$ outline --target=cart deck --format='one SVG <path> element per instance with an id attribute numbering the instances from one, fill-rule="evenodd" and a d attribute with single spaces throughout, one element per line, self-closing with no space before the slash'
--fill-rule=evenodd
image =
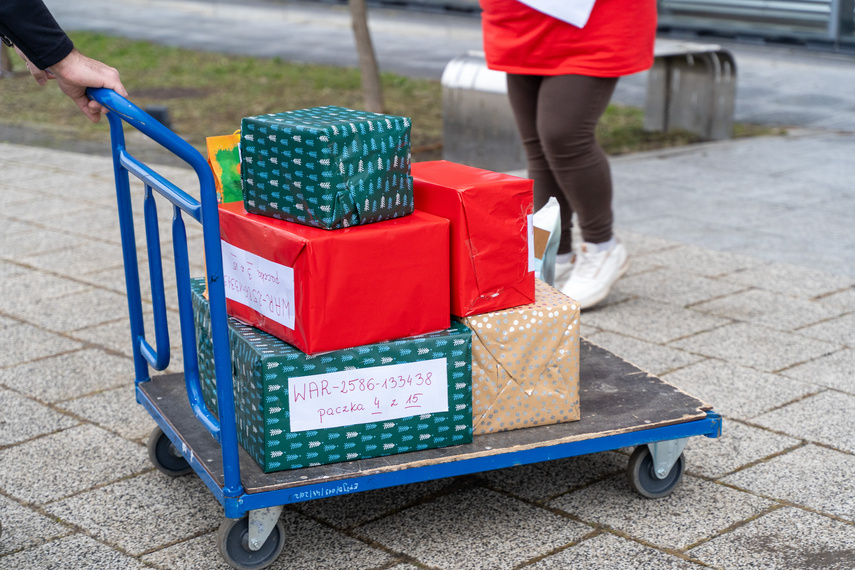
<path id="1" fill-rule="evenodd" d="M 258 508 L 250 494 L 276 492 L 276 497 L 266 496 L 265 500 L 283 504 L 444 477 L 474 473 L 494 469 L 697 435 L 718 436 L 722 420 L 704 402 L 641 370 L 604 349 L 582 339 L 580 353 L 581 419 L 574 422 L 475 436 L 473 443 L 456 446 L 265 474 L 245 451 L 240 450 L 241 481 L 247 495 L 243 502 L 247 509 Z M 165 431 L 172 431 L 187 448 L 212 491 L 221 493 L 225 484 L 221 448 L 194 416 L 188 400 L 182 373 L 157 377 L 139 386 L 145 404 L 155 416 L 163 418 Z"/>

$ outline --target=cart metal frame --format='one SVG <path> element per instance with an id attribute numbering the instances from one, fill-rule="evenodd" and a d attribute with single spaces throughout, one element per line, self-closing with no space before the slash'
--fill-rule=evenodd
<path id="1" fill-rule="evenodd" d="M 149 443 L 150 458 L 161 471 L 176 476 L 194 470 L 222 505 L 226 519 L 220 529 L 220 553 L 235 568 L 263 568 L 274 561 L 285 542 L 282 532 L 274 533 L 284 504 L 635 446 L 628 470 L 631 485 L 648 497 L 664 496 L 673 490 L 683 473 L 682 451 L 689 436 L 719 437 L 723 420 L 706 404 L 583 339 L 581 346 L 581 421 L 478 436 L 471 444 L 267 474 L 238 446 L 232 382 L 216 192 L 210 166 L 196 149 L 123 97 L 108 89 L 89 89 L 89 96 L 108 109 L 135 370 L 136 398 L 158 425 Z M 210 307 L 219 417 L 212 415 L 202 400 L 191 298 L 185 215 L 202 224 Z M 155 194 L 169 201 L 173 209 L 172 231 L 184 373 L 150 376 L 149 368 L 162 372 L 169 364 L 170 356 L 159 230 Z M 133 156 L 126 148 L 123 122 L 130 125 L 192 166 L 199 180 L 200 201 Z M 131 196 L 130 173 L 144 183 L 143 207 L 154 323 L 155 347 L 146 340 Z M 236 520 L 246 520 L 244 527 L 235 527 Z"/>

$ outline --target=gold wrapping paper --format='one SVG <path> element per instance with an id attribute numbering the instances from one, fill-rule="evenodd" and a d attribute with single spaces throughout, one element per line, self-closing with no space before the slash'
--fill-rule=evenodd
<path id="1" fill-rule="evenodd" d="M 579 325 L 580 307 L 575 301 L 540 280 L 536 280 L 536 303 L 515 308 L 468 317 L 461 320 L 473 331 L 472 344 L 473 418 L 475 435 L 580 420 L 579 387 Z"/>

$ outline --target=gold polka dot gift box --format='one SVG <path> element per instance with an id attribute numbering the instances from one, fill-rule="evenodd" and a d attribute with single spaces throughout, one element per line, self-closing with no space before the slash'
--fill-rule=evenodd
<path id="1" fill-rule="evenodd" d="M 463 318 L 462 322 L 473 331 L 472 344 L 473 422 L 475 435 L 580 420 L 579 386 L 580 306 L 574 300 L 540 280 L 536 280 L 536 302 L 520 307 Z"/>

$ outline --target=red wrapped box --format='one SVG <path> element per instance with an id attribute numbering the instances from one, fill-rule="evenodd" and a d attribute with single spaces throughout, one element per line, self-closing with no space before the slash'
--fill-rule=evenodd
<path id="1" fill-rule="evenodd" d="M 459 318 L 529 304 L 535 302 L 534 260 L 532 239 L 533 181 L 445 161 L 412 163 L 411 171 L 414 179 L 414 201 L 417 209 L 449 219 L 451 223 L 450 259 L 451 265 L 451 312 Z"/>
<path id="2" fill-rule="evenodd" d="M 449 278 L 449 220 L 419 211 L 397 219 L 332 231 L 279 220 L 245 212 L 242 202 L 220 204 L 220 226 L 228 313 L 239 320 L 276 336 L 309 354 L 358 346 L 446 329 L 450 326 L 449 293 L 447 285 Z"/>

